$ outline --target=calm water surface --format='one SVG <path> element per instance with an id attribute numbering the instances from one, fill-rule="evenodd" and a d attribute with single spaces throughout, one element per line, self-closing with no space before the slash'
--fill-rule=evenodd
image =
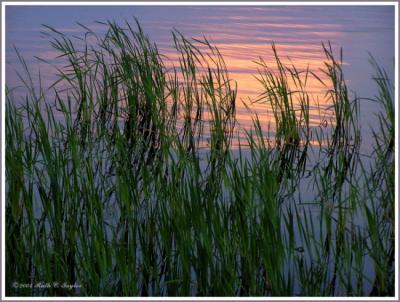
<path id="1" fill-rule="evenodd" d="M 139 20 L 144 30 L 158 46 L 161 52 L 177 65 L 174 55 L 171 31 L 175 28 L 188 37 L 200 38 L 206 36 L 219 48 L 226 62 L 231 78 L 237 81 L 239 99 L 237 107 L 240 128 L 250 128 L 252 117 L 246 109 L 243 103 L 252 104 L 249 99 L 255 99 L 262 92 L 262 88 L 255 78 L 257 67 L 256 61 L 261 57 L 270 65 L 274 62 L 271 43 L 275 43 L 279 54 L 284 58 L 290 57 L 298 69 L 309 68 L 316 72 L 323 66 L 324 57 L 320 43 L 330 41 L 337 55 L 342 46 L 344 57 L 344 71 L 350 89 L 356 92 L 359 97 L 372 98 L 377 91 L 371 79 L 374 71 L 368 61 L 370 52 L 393 80 L 394 76 L 394 6 L 261 6 L 257 7 L 235 6 L 97 6 L 86 7 L 82 6 L 16 6 L 6 8 L 6 81 L 8 86 L 13 87 L 20 83 L 15 71 L 20 69 L 13 46 L 17 47 L 27 61 L 29 69 L 36 72 L 40 69 L 45 88 L 55 80 L 55 72 L 51 67 L 35 60 L 34 56 L 51 59 L 57 56 L 41 31 L 46 31 L 42 24 L 49 25 L 66 34 L 82 36 L 85 32 L 75 23 L 80 22 L 100 34 L 104 31 L 104 27 L 94 21 L 114 20 L 122 24 L 126 20 L 133 22 L 135 17 Z M 366 100 L 361 100 L 361 118 L 363 152 L 369 153 L 372 139 L 370 129 L 377 126 L 375 104 Z M 259 115 L 264 127 L 271 121 L 271 116 L 262 104 L 250 105 Z M 315 97 L 324 105 L 325 96 L 321 94 L 321 85 L 316 81 L 309 80 L 309 88 Z M 313 194 L 306 185 L 301 184 L 303 198 L 312 200 Z M 372 262 L 367 260 L 365 269 L 367 277 L 373 275 Z M 312 124 L 317 126 L 320 122 L 319 118 L 314 118 Z"/>
<path id="2" fill-rule="evenodd" d="M 370 52 L 394 79 L 394 6 L 223 6 L 52 6 L 17 6 L 6 8 L 6 81 L 8 86 L 14 86 L 19 82 L 14 70 L 19 68 L 13 46 L 17 47 L 26 60 L 31 70 L 40 70 L 45 85 L 55 80 L 55 72 L 50 67 L 35 60 L 34 56 L 50 59 L 57 55 L 51 48 L 46 38 L 40 31 L 46 31 L 42 24 L 49 25 L 69 35 L 83 35 L 82 28 L 75 23 L 80 22 L 98 33 L 104 32 L 104 27 L 94 21 L 114 20 L 121 23 L 125 20 L 132 21 L 135 16 L 152 40 L 156 42 L 161 52 L 175 64 L 177 59 L 174 55 L 171 31 L 175 28 L 188 37 L 200 38 L 204 36 L 210 39 L 220 50 L 226 62 L 231 78 L 237 81 L 239 101 L 237 107 L 239 125 L 247 129 L 251 123 L 251 116 L 242 103 L 250 104 L 249 98 L 254 100 L 262 91 L 262 87 L 255 78 L 257 67 L 256 61 L 262 58 L 272 66 L 274 62 L 270 43 L 275 42 L 279 55 L 283 58 L 289 57 L 298 69 L 309 69 L 316 71 L 323 66 L 324 57 L 320 43 L 330 41 L 338 58 L 340 48 L 343 47 L 345 76 L 351 90 L 356 92 L 359 97 L 373 97 L 376 93 L 375 85 L 371 81 L 374 71 L 368 61 Z M 376 109 L 375 105 L 369 101 L 361 101 L 362 134 L 365 148 L 369 147 L 370 131 L 368 124 L 375 128 L 374 113 Z M 321 85 L 315 80 L 309 80 L 308 88 L 323 105 L 326 99 L 321 93 Z M 263 104 L 253 104 L 252 107 L 265 124 L 272 119 Z M 316 126 L 321 122 L 316 116 L 311 122 Z"/>

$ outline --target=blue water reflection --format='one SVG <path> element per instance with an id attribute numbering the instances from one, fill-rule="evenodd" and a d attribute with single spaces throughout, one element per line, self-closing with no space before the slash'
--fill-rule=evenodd
<path id="1" fill-rule="evenodd" d="M 238 97 L 247 103 L 247 97 L 254 98 L 262 92 L 260 84 L 253 78 L 258 66 L 252 62 L 261 57 L 268 62 L 274 60 L 270 43 L 275 42 L 279 53 L 283 57 L 290 57 L 299 69 L 308 68 L 318 71 L 324 59 L 320 42 L 331 42 L 336 52 L 342 47 L 344 52 L 345 72 L 349 87 L 361 97 L 373 97 L 377 92 L 371 80 L 374 71 L 368 62 L 370 52 L 388 73 L 394 79 L 394 6 L 270 6 L 265 6 L 7 6 L 6 11 L 6 77 L 7 85 L 14 86 L 19 82 L 14 70 L 18 68 L 17 58 L 13 46 L 17 47 L 33 71 L 40 67 L 45 84 L 54 81 L 54 72 L 33 58 L 37 56 L 49 59 L 57 55 L 51 48 L 45 36 L 40 33 L 46 29 L 41 24 L 50 25 L 58 30 L 71 35 L 82 35 L 82 28 L 75 23 L 79 22 L 86 25 L 97 33 L 103 32 L 105 27 L 95 22 L 109 20 L 120 22 L 139 20 L 146 33 L 157 43 L 161 52 L 174 61 L 172 30 L 177 29 L 186 36 L 198 38 L 205 36 L 218 46 L 225 59 L 232 78 L 238 82 Z M 373 113 L 377 110 L 371 102 L 366 101 L 361 104 L 361 118 L 374 124 Z M 242 125 L 247 126 L 251 119 L 240 100 L 238 106 L 238 118 Z M 266 114 L 265 108 L 259 106 L 254 107 L 261 114 Z M 318 92 L 318 83 L 310 83 L 311 88 Z M 363 137 L 368 137 L 370 133 L 364 132 Z"/>

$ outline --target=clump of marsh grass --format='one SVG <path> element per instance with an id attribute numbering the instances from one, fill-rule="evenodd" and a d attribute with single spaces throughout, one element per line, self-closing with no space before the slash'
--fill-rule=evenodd
<path id="1" fill-rule="evenodd" d="M 376 74 L 373 78 L 377 85 L 378 89 L 378 95 L 375 100 L 380 106 L 382 110 L 377 115 L 379 126 L 378 130 L 372 129 L 373 137 L 375 141 L 373 154 L 374 161 L 374 166 L 370 169 L 369 173 L 365 173 L 365 182 L 367 185 L 366 202 L 363 207 L 369 232 L 367 236 L 367 248 L 374 260 L 374 269 L 376 274 L 370 295 L 374 296 L 385 295 L 392 295 L 394 291 L 393 283 L 394 271 L 394 251 L 395 247 L 394 222 L 394 206 L 395 194 L 394 190 L 395 178 L 394 152 L 395 128 L 395 115 L 393 95 L 393 87 L 387 74 L 377 63 L 375 59 L 371 58 L 371 63 L 376 70 Z M 380 199 L 379 203 L 375 202 Z"/>
<path id="2" fill-rule="evenodd" d="M 254 102 L 259 102 L 266 103 L 271 110 L 274 118 L 275 134 L 273 147 L 279 150 L 277 161 L 279 162 L 280 178 L 286 176 L 296 181 L 304 173 L 307 161 L 307 152 L 310 142 L 310 101 L 311 97 L 307 91 L 307 80 L 311 75 L 309 70 L 299 71 L 293 64 L 289 65 L 285 65 L 281 60 L 274 44 L 272 44 L 272 49 L 276 65 L 275 68 L 271 67 L 261 58 L 259 62 L 255 62 L 260 66 L 259 74 L 256 78 L 262 85 L 264 91 L 260 95 Z"/>
<path id="3" fill-rule="evenodd" d="M 322 81 L 317 73 L 283 64 L 273 44 L 277 71 L 272 70 L 261 58 L 259 80 L 265 87 L 258 100 L 271 106 L 276 128 L 274 138 L 265 137 L 261 120 L 257 115 L 253 117 L 253 130 L 246 132 L 247 144 L 240 141 L 238 150 L 232 148 L 236 124 L 236 83 L 230 78 L 222 53 L 207 39 L 188 39 L 175 30 L 172 35 L 179 65 L 172 66 L 145 34 L 139 24 L 104 22 L 105 34 L 100 36 L 82 24 L 85 35 L 74 40 L 54 28 L 46 27 L 51 44 L 59 53 L 60 65 L 54 65 L 59 78 L 51 87 L 51 94 L 41 86 L 35 88 L 26 63 L 20 58 L 25 74 L 19 74 L 28 96 L 22 101 L 15 99 L 12 89 L 6 91 L 6 295 L 15 296 L 273 296 L 391 295 L 394 287 L 394 115 L 392 91 L 387 75 L 375 63 L 379 93 L 377 100 L 383 110 L 378 116 L 380 128 L 374 132 L 375 146 L 370 167 L 359 154 L 358 99 L 350 98 L 342 70 L 342 55 L 337 62 L 330 44 L 322 46 L 327 60 L 321 71 L 328 80 Z M 323 83 L 331 108 L 335 118 L 328 132 L 310 127 L 310 97 L 307 86 L 308 77 L 315 77 Z M 17 287 L 14 283 L 64 282 L 79 287 Z M 317 137 L 318 145 L 311 145 L 312 136 Z M 367 265 L 375 267 L 373 272 L 368 271 Z"/>
<path id="4" fill-rule="evenodd" d="M 308 144 L 309 140 L 309 97 L 305 89 L 307 84 L 307 79 L 310 71 L 306 70 L 304 74 L 297 70 L 295 66 L 287 66 L 282 63 L 274 44 L 272 44 L 272 48 L 276 64 L 277 72 L 269 67 L 261 57 L 258 63 L 260 67 L 258 81 L 262 84 L 264 91 L 255 102 L 265 101 L 270 105 L 275 121 L 276 132 L 275 139 L 275 143 L 278 148 L 284 145 L 299 145 L 302 139 L 304 144 Z"/>

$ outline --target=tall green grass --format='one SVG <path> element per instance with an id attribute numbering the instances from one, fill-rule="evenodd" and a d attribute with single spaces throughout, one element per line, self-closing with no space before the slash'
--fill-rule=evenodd
<path id="1" fill-rule="evenodd" d="M 145 34 L 139 24 L 105 22 L 106 33 L 100 37 L 82 24 L 84 35 L 76 41 L 53 28 L 45 27 L 50 43 L 58 52 L 62 68 L 55 66 L 58 78 L 49 91 L 34 84 L 24 59 L 19 56 L 24 71 L 19 76 L 28 93 L 24 100 L 17 99 L 10 88 L 6 92 L 6 294 L 10 296 L 330 296 L 394 295 L 394 113 L 393 88 L 385 72 L 373 61 L 379 93 L 375 100 L 382 108 L 378 115 L 379 129 L 374 130 L 375 148 L 368 161 L 360 154 L 359 99 L 350 97 L 344 78 L 341 56 L 337 61 L 330 44 L 321 46 L 327 60 L 321 70 L 328 80 L 323 80 L 317 73 L 283 64 L 274 45 L 272 47 L 277 69 L 272 69 L 261 59 L 258 80 L 264 85 L 257 102 L 265 102 L 272 112 L 275 121 L 273 137 L 267 137 L 259 116 L 253 116 L 253 128 L 246 133 L 247 143 L 234 135 L 237 131 L 236 108 L 237 94 L 236 83 L 230 76 L 222 55 L 206 38 L 199 40 L 185 38 L 181 33 L 173 31 L 173 41 L 180 65 L 172 67 Z M 310 126 L 310 95 L 306 84 L 310 76 L 322 82 L 332 107 L 319 110 L 331 110 L 335 118 L 328 128 Z M 50 283 L 48 287 L 34 286 L 40 283 Z M 319 144 L 310 144 L 316 137 Z M 232 147 L 237 139 L 239 148 Z"/>

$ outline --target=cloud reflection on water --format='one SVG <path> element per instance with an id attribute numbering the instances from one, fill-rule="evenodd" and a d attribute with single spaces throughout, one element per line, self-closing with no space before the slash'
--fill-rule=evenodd
<path id="1" fill-rule="evenodd" d="M 159 47 L 161 53 L 170 60 L 167 65 L 178 65 L 178 57 L 174 51 L 171 31 L 175 28 L 181 31 L 185 36 L 200 39 L 205 36 L 219 48 L 225 60 L 231 78 L 237 82 L 239 99 L 237 108 L 238 118 L 241 126 L 248 128 L 251 123 L 251 117 L 241 102 L 250 103 L 249 99 L 255 99 L 263 90 L 255 78 L 258 66 L 254 62 L 262 58 L 268 66 L 275 67 L 271 43 L 274 42 L 284 63 L 291 63 L 287 58 L 300 70 L 309 69 L 325 79 L 319 70 L 325 59 L 320 42 L 331 42 L 336 54 L 342 46 L 345 54 L 346 74 L 351 88 L 369 95 L 373 93 L 370 86 L 365 84 L 371 73 L 367 63 L 369 51 L 385 62 L 385 68 L 390 68 L 394 52 L 394 23 L 394 11 L 392 7 L 378 6 L 262 6 L 258 7 L 234 6 L 200 6 L 154 6 L 94 7 L 90 11 L 78 6 L 64 7 L 50 7 L 17 6 L 7 8 L 6 29 L 7 59 L 7 84 L 12 87 L 18 79 L 12 71 L 18 65 L 12 48 L 15 44 L 30 64 L 36 68 L 37 64 L 30 58 L 37 56 L 50 59 L 57 56 L 39 33 L 45 29 L 40 24 L 48 24 L 70 35 L 84 35 L 82 28 L 74 23 L 78 21 L 100 34 L 105 29 L 93 20 L 115 20 L 122 24 L 124 19 L 131 20 L 133 16 L 137 17 L 145 31 Z M 314 100 L 328 106 L 321 84 L 310 76 L 307 86 Z M 263 104 L 252 104 L 252 109 L 259 114 L 265 124 L 272 120 Z M 45 85 L 54 79 L 54 73 L 46 66 L 40 64 Z M 312 125 L 319 125 L 318 112 L 311 110 Z M 360 60 L 364 65 L 359 64 Z"/>

